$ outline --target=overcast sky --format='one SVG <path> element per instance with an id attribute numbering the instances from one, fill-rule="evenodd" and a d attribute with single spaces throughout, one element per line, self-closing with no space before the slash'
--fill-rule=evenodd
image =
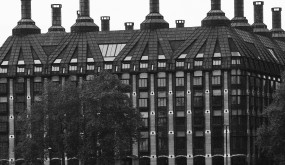
<path id="1" fill-rule="evenodd" d="M 99 27 L 101 25 L 100 16 L 110 16 L 111 18 L 110 24 L 111 30 L 124 30 L 124 22 L 135 22 L 135 29 L 139 29 L 141 23 L 149 12 L 149 0 L 90 0 L 90 4 L 91 16 Z M 160 0 L 160 12 L 170 24 L 170 27 L 175 27 L 175 20 L 182 19 L 186 21 L 185 27 L 200 26 L 201 24 L 201 20 L 205 18 L 206 14 L 210 9 L 211 0 Z M 66 28 L 67 33 L 75 22 L 76 18 L 76 12 L 79 8 L 79 0 L 32 0 L 32 18 L 36 23 L 37 26 L 41 29 L 42 33 L 46 33 L 51 24 L 51 4 L 63 4 L 62 13 L 62 25 Z M 12 30 L 20 19 L 21 17 L 21 0 L 1 0 L 0 9 L 0 47 L 8 37 L 12 34 Z M 271 7 L 280 7 L 285 8 L 284 0 L 264 0 L 265 3 L 264 8 L 264 21 L 271 30 L 271 20 L 272 16 L 271 11 Z M 222 9 L 226 14 L 229 19 L 232 19 L 234 15 L 234 0 L 222 0 Z M 251 25 L 253 22 L 253 0 L 245 0 L 245 15 L 248 19 Z M 281 15 L 284 16 L 285 12 L 284 10 Z M 281 24 L 284 26 L 285 19 Z"/>

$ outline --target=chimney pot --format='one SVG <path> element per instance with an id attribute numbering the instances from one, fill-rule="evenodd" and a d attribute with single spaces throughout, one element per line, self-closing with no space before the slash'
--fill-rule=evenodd
<path id="1" fill-rule="evenodd" d="M 185 20 L 176 20 L 176 28 L 184 28 Z"/>
<path id="2" fill-rule="evenodd" d="M 234 1 L 235 9 L 235 17 L 244 17 L 244 0 L 236 0 Z"/>
<path id="3" fill-rule="evenodd" d="M 50 30 L 47 31 L 52 32 L 63 32 L 66 30 L 61 26 L 62 22 L 61 15 L 61 11 L 62 5 L 60 4 L 53 4 L 51 5 L 52 11 L 52 27 L 48 29 Z"/>
<path id="4" fill-rule="evenodd" d="M 221 0 L 211 0 L 211 10 L 221 10 Z"/>
<path id="5" fill-rule="evenodd" d="M 31 19 L 31 0 L 21 0 L 21 7 L 22 19 Z"/>
<path id="6" fill-rule="evenodd" d="M 134 22 L 126 22 L 125 25 L 125 30 L 134 30 Z"/>
<path id="7" fill-rule="evenodd" d="M 110 31 L 110 17 L 108 16 L 102 16 L 101 19 L 101 27 L 102 31 Z"/>
<path id="8" fill-rule="evenodd" d="M 274 7 L 276 8 L 272 8 L 272 28 L 275 29 L 280 29 L 282 27 L 281 24 L 281 14 L 282 8 L 278 7 Z"/>
<path id="9" fill-rule="evenodd" d="M 80 15 L 84 17 L 89 17 L 90 15 L 90 4 L 89 0 L 80 0 L 80 11 L 81 11 Z"/>
<path id="10" fill-rule="evenodd" d="M 150 13 L 159 13 L 159 0 L 150 0 Z"/>

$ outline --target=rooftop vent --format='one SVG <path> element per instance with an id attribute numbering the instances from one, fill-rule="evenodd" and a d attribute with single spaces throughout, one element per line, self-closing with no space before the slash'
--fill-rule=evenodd
<path id="1" fill-rule="evenodd" d="M 272 8 L 272 28 L 271 33 L 272 31 L 272 37 L 278 39 L 280 39 L 284 41 L 285 39 L 285 34 L 283 29 L 282 28 L 282 23 L 281 14 L 282 8 L 278 7 L 274 7 L 276 8 Z"/>
<path id="2" fill-rule="evenodd" d="M 84 32 L 94 32 L 99 31 L 99 27 L 95 24 L 93 19 L 90 16 L 90 4 L 89 0 L 80 0 L 80 12 L 77 12 L 78 16 L 78 17 L 75 24 L 71 27 L 71 32 L 77 33 Z"/>
<path id="3" fill-rule="evenodd" d="M 169 28 L 169 24 L 165 21 L 163 16 L 159 13 L 159 0 L 150 0 L 150 13 L 146 16 L 146 20 L 140 24 L 142 30 L 146 30 L 150 29 L 151 30 L 160 29 Z"/>
<path id="4" fill-rule="evenodd" d="M 230 21 L 226 16 L 225 18 L 225 14 L 221 9 L 221 0 L 211 0 L 211 11 L 208 12 L 206 18 L 202 20 L 202 26 L 228 26 L 230 25 Z"/>
<path id="5" fill-rule="evenodd" d="M 232 22 L 231 25 L 232 27 L 247 31 L 252 31 L 252 28 L 248 22 L 248 21 L 244 15 L 244 0 L 235 0 L 234 3 L 235 16 L 234 17 L 231 21 Z"/>
<path id="6" fill-rule="evenodd" d="M 47 30 L 50 32 L 65 32 L 65 29 L 61 26 L 62 22 L 61 15 L 61 11 L 62 5 L 60 4 L 53 4 L 51 5 L 52 11 L 52 26 Z"/>
<path id="7" fill-rule="evenodd" d="M 176 20 L 176 28 L 184 28 L 185 20 Z"/>
<path id="8" fill-rule="evenodd" d="M 101 30 L 104 31 L 110 31 L 110 17 L 108 16 L 102 16 L 101 19 Z"/>
<path id="9" fill-rule="evenodd" d="M 252 25 L 253 29 L 253 32 L 260 35 L 268 36 L 268 37 L 270 36 L 270 32 L 267 28 L 267 24 L 266 26 L 263 22 L 263 8 L 264 2 L 262 1 L 255 1 L 254 3 L 253 1 L 254 9 L 254 24 Z"/>
<path id="10" fill-rule="evenodd" d="M 21 0 L 21 20 L 19 21 L 17 26 L 12 30 L 13 35 L 23 35 L 36 34 L 40 34 L 41 32 L 41 30 L 36 26 L 34 21 L 31 18 L 31 0 Z"/>
<path id="11" fill-rule="evenodd" d="M 125 25 L 125 30 L 134 30 L 134 22 L 126 22 Z"/>

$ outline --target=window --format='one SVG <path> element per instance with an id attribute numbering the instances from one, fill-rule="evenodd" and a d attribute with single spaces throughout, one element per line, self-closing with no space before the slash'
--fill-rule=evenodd
<path id="1" fill-rule="evenodd" d="M 0 67 L 0 73 L 7 73 L 7 71 L 8 69 L 4 67 Z"/>
<path id="2" fill-rule="evenodd" d="M 231 84 L 241 84 L 241 75 L 240 77 L 241 73 L 241 70 L 232 70 L 231 73 Z"/>
<path id="3" fill-rule="evenodd" d="M 139 107 L 148 107 L 148 92 L 140 92 L 139 97 Z"/>
<path id="4" fill-rule="evenodd" d="M 218 109 L 220 110 L 213 110 L 212 123 L 214 125 L 223 125 L 223 123 L 222 110 Z"/>
<path id="5" fill-rule="evenodd" d="M 177 61 L 176 63 L 176 67 L 184 67 L 184 62 L 182 61 Z"/>
<path id="6" fill-rule="evenodd" d="M 241 63 L 241 62 L 240 58 L 232 58 L 232 65 L 240 65 Z"/>
<path id="7" fill-rule="evenodd" d="M 220 66 L 221 64 L 221 59 L 219 58 L 214 58 L 213 61 L 213 66 Z"/>
<path id="8" fill-rule="evenodd" d="M 3 142 L 0 138 L 0 158 L 8 158 L 8 154 L 9 152 L 8 151 L 9 147 L 9 143 L 7 142 Z"/>
<path id="9" fill-rule="evenodd" d="M 204 104 L 203 99 L 203 91 L 201 90 L 195 90 L 194 93 L 194 100 L 193 104 L 194 102 L 194 107 L 203 107 Z"/>
<path id="10" fill-rule="evenodd" d="M 34 68 L 34 72 L 42 72 L 42 67 L 40 66 L 35 66 Z"/>
<path id="11" fill-rule="evenodd" d="M 104 58 L 105 57 L 116 57 L 121 51 L 125 46 L 127 44 L 102 44 L 100 45 L 99 45 L 101 52 Z"/>
<path id="12" fill-rule="evenodd" d="M 76 71 L 77 70 L 77 66 L 75 65 L 69 65 L 69 71 Z"/>
<path id="13" fill-rule="evenodd" d="M 25 71 L 25 70 L 24 66 L 18 66 L 17 69 L 17 73 L 24 73 Z"/>
<path id="14" fill-rule="evenodd" d="M 158 62 L 158 68 L 165 68 L 166 66 L 166 62 Z"/>
<path id="15" fill-rule="evenodd" d="M 167 96 L 165 91 L 159 91 L 158 94 L 158 104 L 157 102 L 158 107 L 166 107 L 167 105 Z"/>
<path id="16" fill-rule="evenodd" d="M 147 132 L 141 132 L 140 135 L 141 135 L 140 138 L 141 136 L 140 141 L 140 145 L 139 146 L 140 152 L 148 152 L 149 150 L 149 133 Z"/>
<path id="17" fill-rule="evenodd" d="M 143 69 L 148 68 L 148 63 L 140 63 L 140 68 Z"/>
<path id="18" fill-rule="evenodd" d="M 164 72 L 160 72 L 156 75 L 158 75 L 158 80 L 157 78 L 158 83 L 158 87 L 166 87 L 166 73 Z"/>
<path id="19" fill-rule="evenodd" d="M 8 111 L 7 107 L 7 103 L 0 103 L 0 113 L 7 113 Z"/>
<path id="20" fill-rule="evenodd" d="M 122 77 L 121 82 L 124 84 L 130 84 L 130 75 L 127 73 L 123 74 Z"/>
<path id="21" fill-rule="evenodd" d="M 3 94 L 7 94 L 7 90 L 8 92 L 7 87 L 7 83 L 0 83 L 0 93 Z"/>
<path id="22" fill-rule="evenodd" d="M 59 70 L 59 66 L 52 66 L 52 71 L 54 72 L 58 72 Z"/>
<path id="23" fill-rule="evenodd" d="M 176 72 L 176 86 L 184 86 L 184 72 Z"/>
<path id="24" fill-rule="evenodd" d="M 199 67 L 203 66 L 203 61 L 199 60 L 195 60 L 194 65 L 194 66 Z"/>
<path id="25" fill-rule="evenodd" d="M 278 60 L 273 49 L 268 48 L 268 50 L 272 56 L 276 61 L 277 63 L 278 61 Z"/>
<path id="26" fill-rule="evenodd" d="M 88 71 L 96 69 L 94 68 L 96 67 L 92 64 L 87 64 L 87 69 Z"/>
<path id="27" fill-rule="evenodd" d="M 197 85 L 202 85 L 203 72 L 201 71 L 196 71 L 194 72 L 193 85 L 199 86 Z"/>
<path id="28" fill-rule="evenodd" d="M 149 117 L 148 112 L 140 112 L 142 117 L 142 121 L 143 123 L 142 127 L 147 128 L 149 124 L 148 123 L 149 118 L 148 120 Z"/>
<path id="29" fill-rule="evenodd" d="M 185 99 L 184 101 L 185 97 L 184 99 L 185 95 L 184 97 L 184 91 L 176 91 L 176 106 L 179 107 L 183 107 L 185 103 Z"/>
<path id="30" fill-rule="evenodd" d="M 240 105 L 241 103 L 241 92 L 242 94 L 241 89 L 232 89 L 231 94 L 231 104 L 234 105 Z"/>
<path id="31" fill-rule="evenodd" d="M 139 87 L 142 88 L 147 88 L 148 86 L 148 74 L 146 73 L 141 73 L 139 76 Z"/>
<path id="32" fill-rule="evenodd" d="M 107 70 L 111 70 L 112 68 L 112 64 L 105 64 L 105 65 L 104 69 Z"/>
<path id="33" fill-rule="evenodd" d="M 122 64 L 122 69 L 130 69 L 130 64 Z"/>
<path id="34" fill-rule="evenodd" d="M 24 85 L 26 84 L 22 83 L 15 83 L 15 92 L 18 93 L 24 93 L 24 88 L 25 90 Z"/>
<path id="35" fill-rule="evenodd" d="M 222 91 L 219 89 L 215 89 L 217 90 L 213 90 L 212 105 L 213 106 L 222 106 L 222 100 L 223 102 L 222 95 Z"/>
<path id="36" fill-rule="evenodd" d="M 212 85 L 220 85 L 221 83 L 221 70 L 214 70 L 212 73 Z"/>

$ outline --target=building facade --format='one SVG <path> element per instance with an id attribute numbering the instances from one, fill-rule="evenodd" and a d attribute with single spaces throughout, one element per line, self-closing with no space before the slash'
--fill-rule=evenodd
<path id="1" fill-rule="evenodd" d="M 261 115 L 265 107 L 271 103 L 274 91 L 281 82 L 280 75 L 284 69 L 285 59 L 285 34 L 281 27 L 281 8 L 272 8 L 273 18 L 273 29 L 269 31 L 263 21 L 263 1 L 254 2 L 255 17 L 254 24 L 250 25 L 244 16 L 243 7 L 243 0 L 235 0 L 235 17 L 230 21 L 222 11 L 220 0 L 212 0 L 211 9 L 200 27 L 184 27 L 184 20 L 176 20 L 177 28 L 171 28 L 159 12 L 159 0 L 150 0 L 150 12 L 138 31 L 133 29 L 134 23 L 130 22 L 125 23 L 126 30 L 118 31 L 110 31 L 109 25 L 110 17 L 101 17 L 101 32 L 89 14 L 89 0 L 80 0 L 80 10 L 76 22 L 71 28 L 71 32 L 67 34 L 61 24 L 61 5 L 57 4 L 52 5 L 53 23 L 48 33 L 42 33 L 31 18 L 31 0 L 22 0 L 22 18 L 13 30 L 13 35 L 9 37 L 0 49 L 0 159 L 2 164 L 13 164 L 21 161 L 21 157 L 15 154 L 15 146 L 25 137 L 18 128 L 16 120 L 19 113 L 25 110 L 30 111 L 32 103 L 37 99 L 45 81 L 51 80 L 63 83 L 68 79 L 79 82 L 100 71 L 107 70 L 119 76 L 123 82 L 132 86 L 131 97 L 134 105 L 141 113 L 144 125 L 140 130 L 141 137 L 137 143 L 133 145 L 131 154 L 126 160 L 118 163 L 124 165 L 243 165 L 268 164 L 255 145 L 256 130 L 263 120 Z"/>

